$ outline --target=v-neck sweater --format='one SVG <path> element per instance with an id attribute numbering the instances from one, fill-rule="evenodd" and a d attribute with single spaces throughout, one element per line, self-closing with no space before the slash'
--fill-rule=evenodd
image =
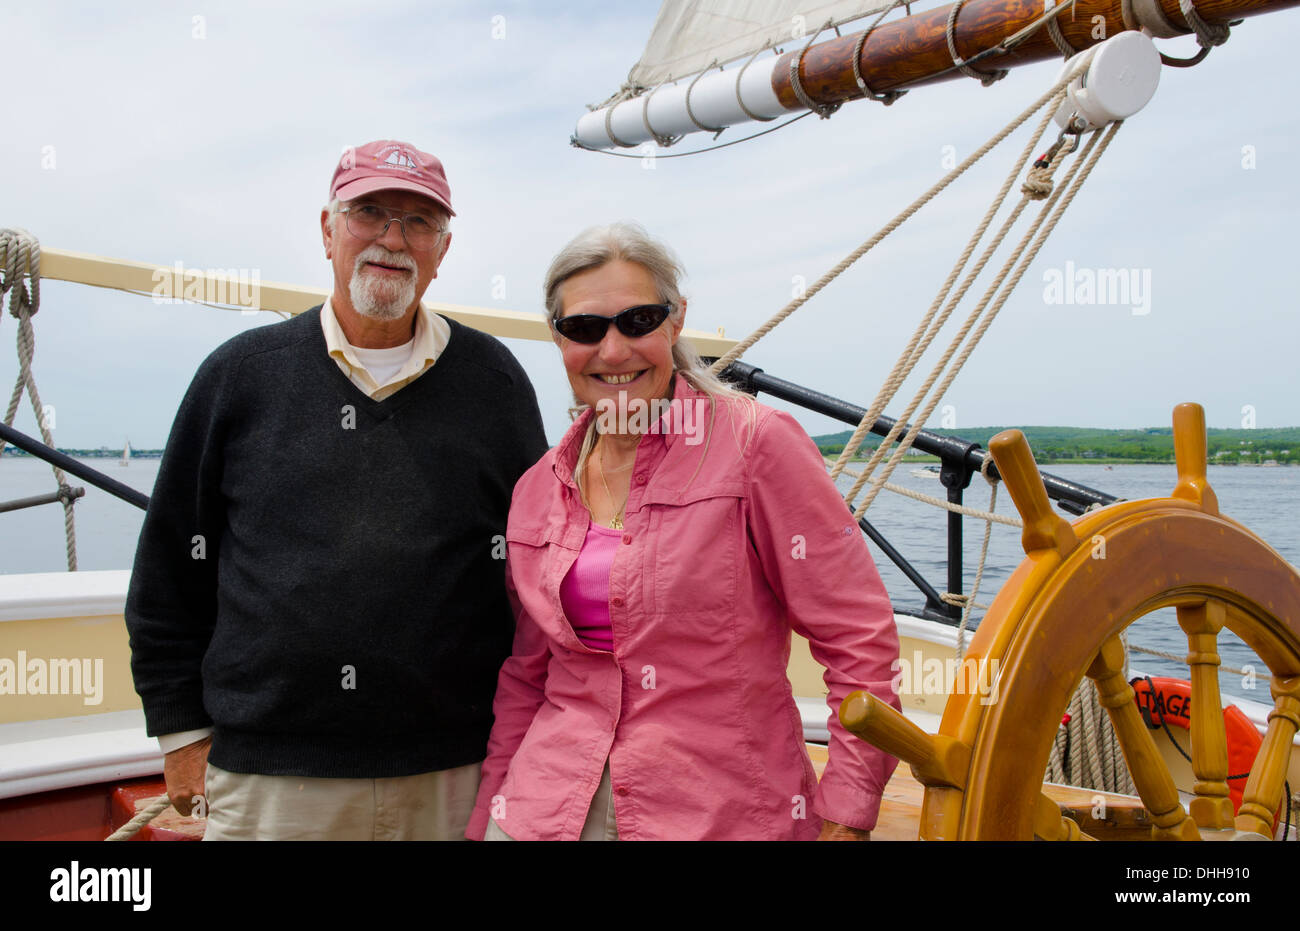
<path id="1" fill-rule="evenodd" d="M 134 677 L 151 735 L 214 726 L 211 762 L 234 772 L 339 777 L 390 777 L 465 765 L 484 757 L 497 669 L 509 652 L 514 621 L 504 587 L 503 540 L 510 494 L 517 479 L 546 449 L 534 392 L 515 358 L 496 339 L 450 320 L 451 339 L 436 365 L 397 393 L 376 402 L 356 387 L 328 355 L 317 308 L 290 321 L 240 334 L 205 360 L 179 408 L 141 534 L 127 605 Z"/>

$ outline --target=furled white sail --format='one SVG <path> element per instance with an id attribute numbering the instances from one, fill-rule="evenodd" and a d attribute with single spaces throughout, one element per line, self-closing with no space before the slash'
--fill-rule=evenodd
<path id="1" fill-rule="evenodd" d="M 716 63 L 723 64 L 748 56 L 769 46 L 783 46 L 810 39 L 822 27 L 837 25 L 881 11 L 892 5 L 892 0 L 665 0 L 640 61 L 631 70 L 628 83 L 633 86 L 652 87 L 703 71 Z"/>

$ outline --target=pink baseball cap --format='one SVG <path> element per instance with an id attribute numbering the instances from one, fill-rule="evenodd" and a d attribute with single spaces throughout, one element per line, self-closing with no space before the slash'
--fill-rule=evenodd
<path id="1" fill-rule="evenodd" d="M 407 143 L 391 140 L 378 140 L 358 147 L 349 147 L 343 154 L 332 178 L 329 195 L 331 200 L 349 201 L 363 195 L 383 190 L 402 190 L 411 191 L 431 198 L 454 216 L 455 212 L 451 207 L 449 187 L 442 164 L 435 156 L 420 151 Z"/>

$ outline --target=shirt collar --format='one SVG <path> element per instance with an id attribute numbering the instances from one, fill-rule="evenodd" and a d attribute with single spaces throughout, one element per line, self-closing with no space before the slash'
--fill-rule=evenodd
<path id="1" fill-rule="evenodd" d="M 639 450 L 648 450 L 656 460 L 667 454 L 681 439 L 683 426 L 704 429 L 707 422 L 701 419 L 698 411 L 683 413 L 683 407 L 688 404 L 708 403 L 710 399 L 706 393 L 695 388 L 685 379 L 675 372 L 673 378 L 673 404 L 642 439 Z M 595 416 L 594 409 L 588 408 L 583 410 L 557 446 L 553 468 L 558 480 L 576 488 L 573 476 L 580 450 L 590 424 Z"/>
<path id="2" fill-rule="evenodd" d="M 416 312 L 412 354 L 403 370 L 415 369 L 420 370 L 435 362 L 450 340 L 450 327 L 445 320 L 428 310 L 421 304 Z M 370 374 L 356 354 L 355 349 L 348 341 L 332 307 L 332 300 L 328 297 L 322 305 L 320 316 L 323 332 L 329 356 L 348 365 L 351 369 Z"/>

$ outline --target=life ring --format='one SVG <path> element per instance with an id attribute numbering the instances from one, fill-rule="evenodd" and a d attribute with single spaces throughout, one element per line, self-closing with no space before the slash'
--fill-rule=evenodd
<path id="1" fill-rule="evenodd" d="M 1162 722 L 1179 727 L 1190 733 L 1192 690 L 1190 682 L 1171 678 L 1146 676 L 1133 679 L 1130 683 L 1135 692 L 1137 705 L 1148 727 L 1154 730 L 1162 727 Z M 1262 737 L 1245 713 L 1237 706 L 1229 704 L 1223 710 L 1229 772 L 1227 780 L 1234 813 L 1239 810 L 1247 777 L 1253 765 L 1262 742 Z"/>

